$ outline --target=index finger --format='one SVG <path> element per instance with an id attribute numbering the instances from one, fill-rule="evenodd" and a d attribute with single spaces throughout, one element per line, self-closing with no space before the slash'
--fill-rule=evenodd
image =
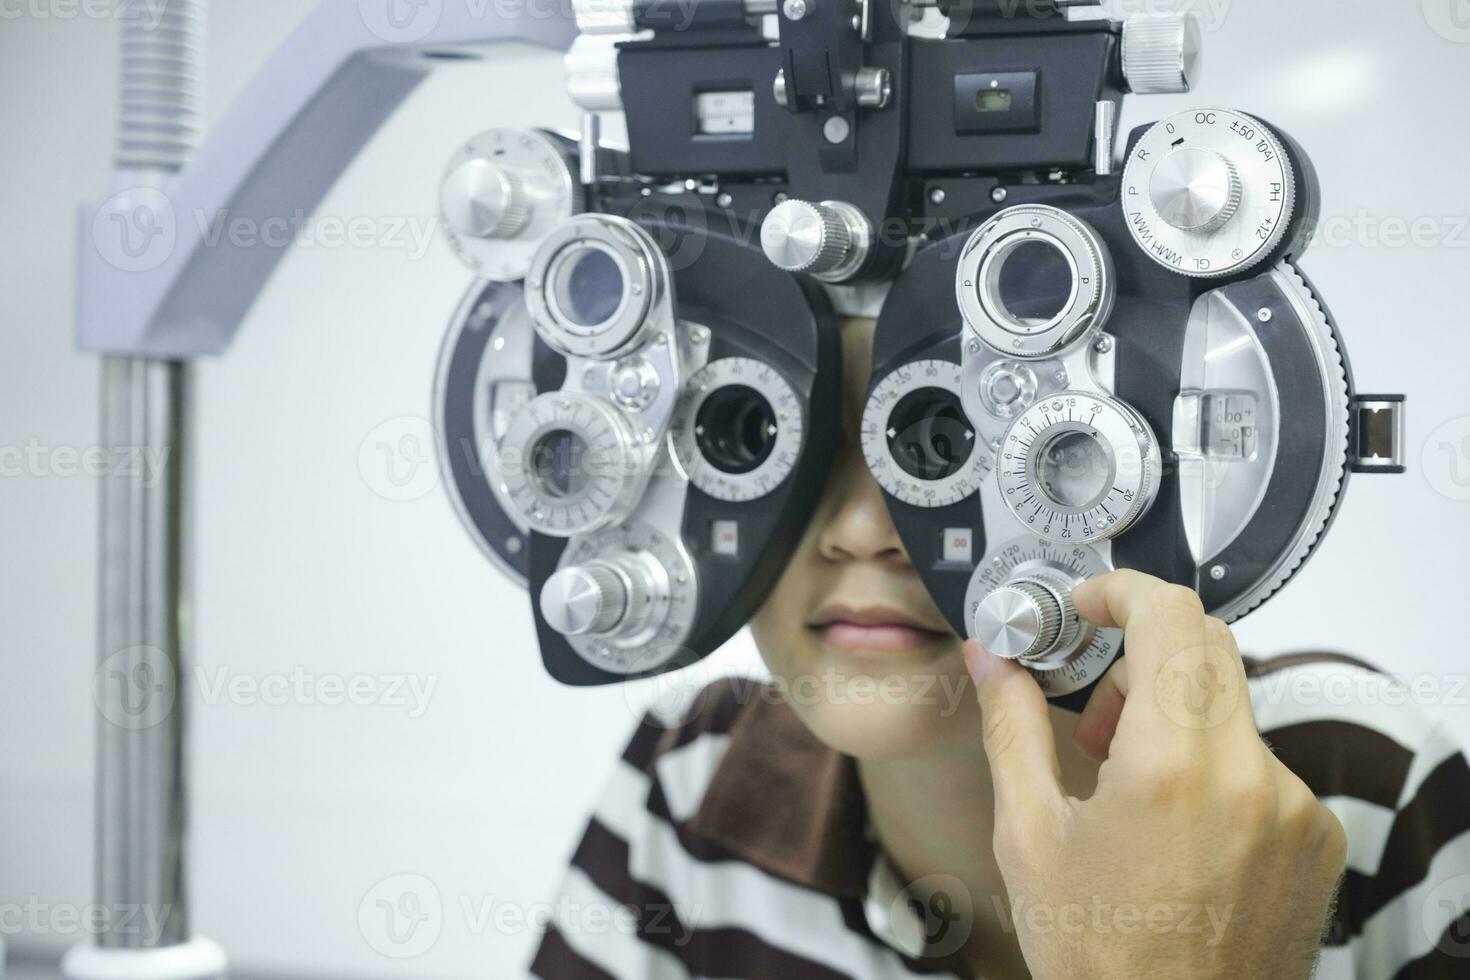
<path id="1" fill-rule="evenodd" d="M 1080 616 L 1099 626 L 1125 629 L 1123 666 L 1130 695 L 1124 705 L 1117 732 L 1142 726 L 1152 737 L 1161 721 L 1193 733 L 1226 733 L 1258 739 L 1250 709 L 1243 664 L 1228 626 L 1206 615 L 1199 597 L 1188 589 L 1129 569 L 1106 574 L 1077 587 L 1072 596 Z"/>

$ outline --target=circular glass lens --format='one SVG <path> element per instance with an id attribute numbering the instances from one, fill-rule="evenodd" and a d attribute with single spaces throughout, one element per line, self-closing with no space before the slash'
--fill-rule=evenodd
<path id="1" fill-rule="evenodd" d="M 595 327 L 612 318 L 623 301 L 625 286 L 623 274 L 615 258 L 601 248 L 582 245 L 558 259 L 552 274 L 555 305 L 560 315 L 579 327 Z"/>
<path id="2" fill-rule="evenodd" d="M 1102 497 L 1112 484 L 1113 470 L 1110 452 L 1098 438 L 1087 432 L 1073 430 L 1061 434 L 1048 441 L 1037 456 L 1037 482 L 1047 497 L 1062 507 L 1085 510 Z"/>
<path id="3" fill-rule="evenodd" d="M 694 431 L 697 446 L 704 457 L 712 466 L 727 474 L 738 475 L 752 472 L 768 458 L 774 447 L 778 430 L 774 411 L 764 395 L 752 388 L 742 385 L 728 385 L 714 391 L 705 398 L 696 414 Z"/>
<path id="4" fill-rule="evenodd" d="M 997 258 L 997 266 L 988 278 L 978 283 L 978 290 L 990 290 L 990 298 L 1002 313 L 1021 324 L 1032 327 L 1047 323 L 1062 313 L 1071 301 L 1074 285 L 1072 268 L 1065 253 L 1055 245 L 1043 240 L 1030 239 L 1011 246 Z"/>
<path id="5" fill-rule="evenodd" d="M 946 479 L 959 471 L 969 458 L 974 446 L 975 435 L 964 412 L 958 395 L 944 388 L 926 388 L 911 392 L 900 399 L 889 417 L 887 436 L 891 456 L 904 472 L 917 479 L 929 481 Z"/>
<path id="6" fill-rule="evenodd" d="M 530 448 L 530 472 L 544 496 L 557 500 L 565 500 L 580 496 L 586 489 L 589 475 L 587 467 L 588 444 L 579 434 L 567 429 L 557 429 L 544 433 Z"/>

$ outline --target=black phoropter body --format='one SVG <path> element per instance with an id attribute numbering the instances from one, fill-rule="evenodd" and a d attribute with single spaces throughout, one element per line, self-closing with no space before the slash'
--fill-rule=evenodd
<path id="1" fill-rule="evenodd" d="M 459 251 L 481 277 L 446 340 L 438 396 L 445 465 L 462 514 L 491 557 L 530 586 L 545 665 L 565 683 L 596 684 L 678 668 L 709 654 L 745 622 L 772 588 L 814 508 L 831 459 L 840 412 L 837 313 L 878 317 L 862 448 L 914 564 L 953 628 L 1030 667 L 1049 696 L 1075 705 L 1121 650 L 1121 637 L 1077 620 L 1070 588 L 1110 568 L 1131 567 L 1198 589 L 1210 610 L 1233 620 L 1275 593 L 1310 554 L 1336 511 L 1349 470 L 1398 471 L 1401 398 L 1356 396 L 1336 327 L 1294 263 L 1318 210 L 1315 176 L 1305 153 L 1271 125 L 1230 109 L 1193 109 L 1136 131 L 1116 154 L 1115 123 L 1124 93 L 1184 92 L 1198 67 L 1199 31 L 1190 18 L 1082 19 L 1086 3 L 939 3 L 943 32 L 926 34 L 917 5 L 791 0 L 703 0 L 579 8 L 583 35 L 568 54 L 569 91 L 588 113 L 581 140 L 497 129 L 472 140 L 445 172 L 444 213 Z M 596 112 L 622 111 L 630 140 L 626 153 L 599 146 Z"/>

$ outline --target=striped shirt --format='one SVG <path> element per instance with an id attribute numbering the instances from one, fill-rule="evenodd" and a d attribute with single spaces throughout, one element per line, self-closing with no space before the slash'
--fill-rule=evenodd
<path id="1" fill-rule="evenodd" d="M 560 898 L 583 908 L 616 908 L 621 927 L 587 931 L 549 922 L 529 972 L 547 980 L 717 977 L 886 978 L 947 975 L 899 877 L 867 834 L 866 811 L 854 761 L 819 743 L 767 684 L 732 678 L 712 684 L 674 712 L 650 712 L 636 730 L 573 855 Z M 1319 961 L 1318 978 L 1470 978 L 1470 767 L 1453 737 L 1419 710 L 1404 685 L 1348 657 L 1301 655 L 1247 663 L 1256 725 L 1274 751 L 1340 819 L 1348 839 L 1347 867 Z"/>

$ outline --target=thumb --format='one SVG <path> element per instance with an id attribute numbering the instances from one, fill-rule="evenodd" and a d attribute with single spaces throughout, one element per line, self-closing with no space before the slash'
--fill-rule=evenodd
<path id="1" fill-rule="evenodd" d="M 1052 725 L 1045 695 L 1029 673 L 1021 664 L 991 655 L 974 639 L 965 642 L 963 649 L 966 665 L 976 685 L 978 701 L 982 712 L 984 748 L 990 767 L 995 794 L 997 819 L 1008 815 L 1028 824 L 1035 824 L 1042 814 L 1051 813 L 1065 800 Z"/>

